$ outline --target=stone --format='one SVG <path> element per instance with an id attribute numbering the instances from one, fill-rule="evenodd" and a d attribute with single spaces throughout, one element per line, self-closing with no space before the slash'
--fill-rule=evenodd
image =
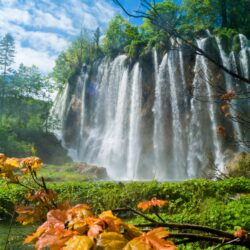
<path id="1" fill-rule="evenodd" d="M 75 164 L 76 168 L 79 173 L 86 176 L 87 178 L 95 180 L 109 180 L 109 178 L 106 169 L 103 167 L 99 167 L 95 165 L 90 164 L 83 162 L 78 162 L 76 163 Z"/>
<path id="2" fill-rule="evenodd" d="M 243 176 L 247 178 L 250 178 L 250 153 L 242 152 L 241 153 L 237 153 L 229 160 L 225 163 L 224 173 L 228 176 L 231 177 L 238 177 Z"/>

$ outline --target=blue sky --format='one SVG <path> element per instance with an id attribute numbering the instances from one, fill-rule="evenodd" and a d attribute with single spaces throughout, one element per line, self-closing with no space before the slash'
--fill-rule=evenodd
<path id="1" fill-rule="evenodd" d="M 60 52 L 67 48 L 70 42 L 80 31 L 82 26 L 90 30 L 95 30 L 98 26 L 104 31 L 109 21 L 115 14 L 123 12 L 110 0 L 0 0 L 0 37 L 9 32 L 14 36 L 16 43 L 16 67 L 21 63 L 30 66 L 34 64 L 40 68 L 42 72 L 46 73 L 52 70 L 56 58 Z M 121 0 L 125 7 L 132 11 L 140 9 L 140 0 Z M 133 23 L 138 23 L 138 20 L 129 19 Z"/>

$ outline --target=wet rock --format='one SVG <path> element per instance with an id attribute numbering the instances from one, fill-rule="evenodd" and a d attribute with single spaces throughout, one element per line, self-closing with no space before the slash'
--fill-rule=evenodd
<path id="1" fill-rule="evenodd" d="M 226 162 L 224 171 L 226 172 L 224 173 L 230 177 L 238 177 L 243 176 L 249 178 L 250 178 L 250 153 L 242 152 L 240 153 L 236 153 L 231 159 Z"/>
<path id="2" fill-rule="evenodd" d="M 79 163 L 75 163 L 77 170 L 80 174 L 84 175 L 88 178 L 95 180 L 109 180 L 109 178 L 106 169 L 103 167 L 99 167 L 95 165 L 93 165 L 83 162 L 77 162 Z"/>

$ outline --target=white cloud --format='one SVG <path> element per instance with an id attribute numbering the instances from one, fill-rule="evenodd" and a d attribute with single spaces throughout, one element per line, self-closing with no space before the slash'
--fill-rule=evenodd
<path id="1" fill-rule="evenodd" d="M 25 25 L 30 23 L 31 21 L 30 15 L 28 12 L 28 11 L 15 8 L 4 8 L 0 10 L 0 19 L 1 21 L 10 22 L 14 22 L 17 24 L 23 24 Z"/>
<path id="2" fill-rule="evenodd" d="M 105 0 L 74 0 L 62 1 L 57 4 L 55 1 L 47 0 L 0 0 L 0 36 L 9 32 L 14 36 L 16 43 L 16 64 L 23 63 L 30 66 L 34 64 L 39 67 L 42 71 L 46 72 L 51 71 L 57 55 L 69 45 L 68 41 L 80 33 L 81 26 L 90 30 L 94 30 L 98 27 L 103 28 L 111 18 L 115 15 L 115 8 Z"/>
<path id="3" fill-rule="evenodd" d="M 34 27 L 43 28 L 54 28 L 65 31 L 70 33 L 74 32 L 74 29 L 72 24 L 72 20 L 63 13 L 60 13 L 58 17 L 55 16 L 47 12 L 46 12 L 39 10 L 35 10 L 32 16 L 33 21 L 32 24 Z"/>
<path id="4" fill-rule="evenodd" d="M 59 53 L 60 52 L 68 47 L 68 41 L 54 33 L 42 32 L 26 32 L 25 37 L 26 35 L 26 40 L 27 40 L 31 48 L 41 51 L 45 51 L 52 50 Z"/>
<path id="5" fill-rule="evenodd" d="M 29 66 L 36 65 L 42 72 L 46 73 L 50 71 L 54 67 L 55 63 L 56 56 L 51 56 L 46 52 L 37 51 L 37 50 L 29 48 L 24 48 L 19 46 L 16 48 L 17 54 L 15 60 L 15 68 L 17 68 L 19 64 L 23 63 L 24 64 L 27 66 Z"/>

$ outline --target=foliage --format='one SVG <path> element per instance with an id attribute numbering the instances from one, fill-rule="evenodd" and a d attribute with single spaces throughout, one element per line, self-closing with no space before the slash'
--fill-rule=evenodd
<path id="1" fill-rule="evenodd" d="M 29 206 L 17 205 L 15 210 L 18 215 L 17 221 L 24 225 L 31 224 L 44 219 L 47 212 L 47 219 L 37 230 L 34 234 L 27 237 L 24 243 L 27 244 L 35 240 L 36 242 L 36 249 L 42 249 L 49 246 L 52 249 L 75 249 L 76 245 L 80 249 L 90 249 L 94 246 L 104 249 L 157 249 L 170 249 L 176 249 L 174 245 L 171 241 L 167 241 L 161 238 L 168 237 L 168 232 L 163 228 L 156 228 L 147 233 L 142 232 L 133 226 L 126 223 L 117 217 L 113 215 L 111 211 L 106 211 L 95 217 L 91 211 L 89 206 L 85 204 L 79 204 L 73 207 L 66 202 L 61 204 L 57 202 L 57 195 L 52 189 L 48 189 L 43 178 L 39 181 L 36 172 L 41 168 L 42 164 L 41 160 L 37 157 L 21 158 L 8 158 L 5 154 L 0 154 L 0 177 L 10 183 L 18 184 L 27 189 L 26 198 L 29 202 Z M 37 189 L 22 183 L 22 179 L 26 177 L 28 174 L 39 188 Z"/>
<path id="2" fill-rule="evenodd" d="M 56 60 L 56 64 L 50 76 L 55 82 L 58 89 L 61 90 L 66 83 L 67 83 L 69 78 L 80 68 L 81 68 L 82 64 L 90 64 L 100 57 L 103 54 L 99 46 L 100 40 L 100 29 L 97 29 L 93 35 L 86 31 L 87 30 L 82 29 L 80 35 L 73 41 L 68 49 L 60 54 Z"/>
<path id="3" fill-rule="evenodd" d="M 111 58 L 113 58 L 119 54 L 124 53 L 128 53 L 129 57 L 133 57 L 135 53 L 135 48 L 141 44 L 143 44 L 142 36 L 140 35 L 137 27 L 133 26 L 122 17 L 118 15 L 118 16 L 113 17 L 115 18 L 110 22 L 106 32 L 105 35 L 102 46 L 103 46 L 103 50 L 105 54 L 106 55 Z"/>
<path id="4" fill-rule="evenodd" d="M 39 69 L 35 66 L 28 67 L 22 64 L 21 64 L 16 71 L 11 68 L 14 61 L 14 38 L 9 33 L 0 41 L 0 64 L 2 71 L 0 77 L 0 129 L 1 140 L 0 141 L 0 151 L 13 156 L 32 155 L 34 151 L 38 151 L 39 155 L 44 156 L 42 149 L 43 145 L 36 142 L 41 141 L 40 138 L 49 139 L 52 137 L 47 131 L 58 121 L 53 121 L 49 119 L 50 108 L 52 107 L 51 94 L 53 91 L 53 83 L 45 76 L 40 73 Z M 54 150 L 61 149 L 61 145 L 57 141 L 57 147 L 54 147 Z M 52 148 L 51 146 L 47 146 L 45 147 Z M 49 159 L 46 154 L 46 159 Z"/>
<path id="5" fill-rule="evenodd" d="M 15 44 L 14 39 L 10 33 L 7 33 L 0 41 L 0 68 L 4 76 L 5 75 L 12 70 L 11 69 L 10 66 L 12 65 L 14 61 L 15 49 Z"/>
<path id="6" fill-rule="evenodd" d="M 176 249 L 173 244 L 165 238 L 173 238 L 175 243 L 179 244 L 173 236 L 178 234 L 160 229 L 158 225 L 164 225 L 168 228 L 177 227 L 186 227 L 191 229 L 198 225 L 193 225 L 193 221 L 224 230 L 230 230 L 232 234 L 226 233 L 227 237 L 238 238 L 245 242 L 245 230 L 249 230 L 249 196 L 241 193 L 250 193 L 250 184 L 248 180 L 242 178 L 215 182 L 200 180 L 196 180 L 179 183 L 131 183 L 127 184 L 119 183 L 97 183 L 73 184 L 55 185 L 46 185 L 44 178 L 40 178 L 36 172 L 41 166 L 41 160 L 34 157 L 21 159 L 15 158 L 8 158 L 1 153 L 1 172 L 6 181 L 21 185 L 21 189 L 14 188 L 15 192 L 20 191 L 15 197 L 17 203 L 23 202 L 22 198 L 27 199 L 23 204 L 16 206 L 17 220 L 23 224 L 27 224 L 45 219 L 45 223 L 40 226 L 35 233 L 26 239 L 26 243 L 35 241 L 38 249 L 46 246 L 71 249 L 77 244 L 82 247 L 91 247 L 95 245 L 102 249 Z M 110 209 L 124 217 L 124 213 L 128 213 L 129 219 L 134 214 L 141 216 L 132 220 L 133 223 L 144 223 L 153 222 L 152 231 L 144 233 L 139 229 L 113 215 L 109 210 Z M 157 196 L 164 200 L 153 198 L 149 201 L 140 202 L 137 206 L 143 209 L 150 208 L 143 214 L 137 210 L 131 208 L 115 209 L 117 206 L 126 208 L 128 204 L 135 207 L 139 201 L 148 197 Z M 71 207 L 66 200 L 70 199 L 82 203 Z M 95 214 L 102 213 L 98 216 L 93 214 L 86 202 L 91 203 L 95 210 Z M 10 200 L 4 189 L 0 199 Z M 191 231 L 190 231 L 190 237 L 204 237 Z M 234 226 L 239 226 L 243 229 L 236 228 L 233 235 Z M 36 187 L 31 185 L 34 180 Z M 201 230 L 211 230 L 206 227 Z M 9 189 L 8 193 L 15 194 Z"/>
<path id="7" fill-rule="evenodd" d="M 165 0 L 162 2 L 156 2 L 154 6 L 154 10 L 150 9 L 145 2 L 148 11 L 146 13 L 150 18 L 145 18 L 143 24 L 136 26 L 132 25 L 123 17 L 119 15 L 115 16 L 110 22 L 106 30 L 103 34 L 103 39 L 101 39 L 101 32 L 99 28 L 92 34 L 82 31 L 80 36 L 76 38 L 68 49 L 59 55 L 56 61 L 56 65 L 51 75 L 60 90 L 67 82 L 70 77 L 83 63 L 90 64 L 101 57 L 113 58 L 118 55 L 124 53 L 131 59 L 138 58 L 148 53 L 153 46 L 163 51 L 171 49 L 171 39 L 175 37 L 171 33 L 167 34 L 166 29 L 179 32 L 184 37 L 193 40 L 200 32 L 208 29 L 221 37 L 231 38 L 232 36 L 241 32 L 248 36 L 250 35 L 249 27 L 248 23 L 250 18 L 248 13 L 249 5 L 249 0 L 241 0 L 237 2 L 230 0 L 205 0 L 185 0 L 178 4 L 172 0 Z"/>

